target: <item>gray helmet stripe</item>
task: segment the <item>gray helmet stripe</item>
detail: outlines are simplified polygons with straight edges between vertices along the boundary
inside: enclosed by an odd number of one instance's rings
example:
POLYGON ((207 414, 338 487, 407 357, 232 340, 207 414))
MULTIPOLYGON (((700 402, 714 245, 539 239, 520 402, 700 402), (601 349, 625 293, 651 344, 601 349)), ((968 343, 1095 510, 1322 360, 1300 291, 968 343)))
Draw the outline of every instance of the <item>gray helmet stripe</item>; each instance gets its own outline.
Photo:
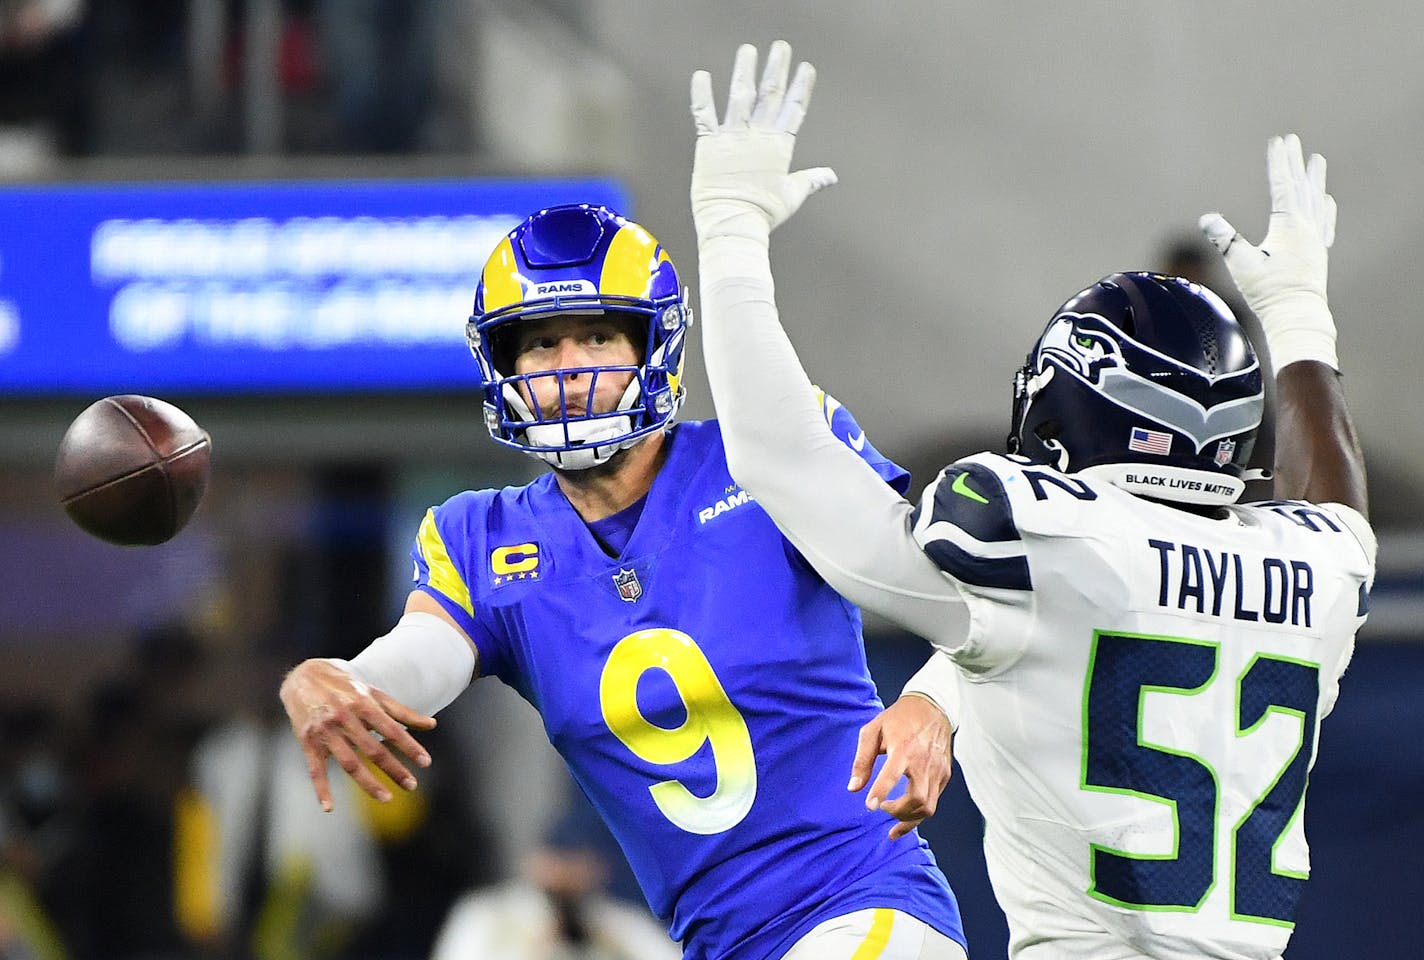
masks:
POLYGON ((1191 437, 1199 450, 1213 440, 1245 432, 1258 426, 1262 415, 1262 400, 1260 396, 1246 397, 1216 405, 1208 410, 1181 394, 1161 387, 1126 370, 1114 367, 1100 371, 1100 381, 1094 388, 1118 405, 1169 426, 1191 437))

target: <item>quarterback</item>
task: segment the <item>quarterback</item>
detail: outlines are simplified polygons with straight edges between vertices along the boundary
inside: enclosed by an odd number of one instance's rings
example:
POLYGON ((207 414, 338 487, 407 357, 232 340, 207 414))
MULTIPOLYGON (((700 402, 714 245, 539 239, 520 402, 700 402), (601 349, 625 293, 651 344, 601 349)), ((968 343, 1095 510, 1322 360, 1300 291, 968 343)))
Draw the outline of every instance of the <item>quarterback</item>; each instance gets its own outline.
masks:
POLYGON ((969 456, 946 467, 915 506, 895 494, 818 422, 816 395, 779 321, 768 254, 769 233, 833 175, 823 168, 790 172, 792 148, 815 74, 803 63, 787 88, 790 48, 776 43, 758 87, 754 47, 738 50, 725 119, 718 120, 707 73, 692 77, 692 113, 698 134, 690 194, 698 233, 706 363, 733 478, 755 497, 812 565, 847 597, 929 639, 938 653, 920 680, 958 726, 956 749, 971 793, 986 817, 986 856, 1017 960, 1273 960, 1284 951, 1309 867, 1302 812, 1321 721, 1331 710, 1367 607, 1376 544, 1367 520, 1362 459, 1336 374, 1335 329, 1324 291, 1336 213, 1319 155, 1305 162, 1295 136, 1270 140, 1271 222, 1258 249, 1215 213, 1201 221, 1266 332, 1279 392, 1274 502, 1237 504, 1262 412, 1264 371, 1230 310, 1213 292, 1179 278, 1147 273, 1116 273, 1082 290, 1057 309, 1015 378, 1008 451, 969 456), (971 615, 967 636, 946 612, 961 603, 971 615))
MULTIPOLYGON (((427 512, 414 540, 414 584, 401 623, 350 661, 310 660, 292 670, 281 692, 321 803, 331 804, 325 769, 331 757, 377 799, 389 792, 357 758, 364 753, 407 790, 415 779, 374 733, 422 766, 430 758, 402 724, 421 730, 478 675, 498 677, 537 707, 550 740, 620 843, 652 909, 693 960, 853 960, 963 960, 963 937, 955 898, 914 824, 930 811, 948 776, 949 720, 933 702, 911 693, 883 712, 865 664, 859 612, 822 579, 730 476, 716 422, 673 422, 684 396, 681 372, 691 308, 670 256, 643 227, 605 208, 571 204, 538 211, 498 244, 482 273, 466 334, 482 374, 485 424, 494 439, 544 460, 553 470, 525 486, 463 492, 427 512), (878 746, 889 755, 880 778, 909 777, 907 791, 872 810, 845 786, 844 770, 861 751, 870 762, 878 746)), ((908 476, 868 444, 848 411, 823 394, 816 401, 829 434, 891 491, 907 490, 908 476)))

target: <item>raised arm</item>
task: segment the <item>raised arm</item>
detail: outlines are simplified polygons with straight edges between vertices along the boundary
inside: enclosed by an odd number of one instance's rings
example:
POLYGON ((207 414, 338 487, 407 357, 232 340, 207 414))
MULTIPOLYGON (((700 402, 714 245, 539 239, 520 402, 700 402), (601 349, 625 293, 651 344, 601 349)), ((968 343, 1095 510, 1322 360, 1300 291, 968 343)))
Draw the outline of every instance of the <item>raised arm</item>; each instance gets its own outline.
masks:
POLYGON ((1320 361, 1300 360, 1278 371, 1277 443, 1274 492, 1277 497, 1348 505, 1368 517, 1365 468, 1362 451, 1344 397, 1341 375, 1333 367, 1320 361))
POLYGON ((779 321, 768 251, 770 232, 792 215, 810 194, 836 181, 827 167, 790 172, 795 136, 809 103, 815 72, 803 62, 788 87, 790 47, 779 41, 771 47, 759 88, 755 81, 756 49, 746 44, 737 51, 724 121, 717 118, 709 75, 701 70, 692 77, 692 113, 698 134, 690 197, 698 236, 705 364, 733 476, 759 503, 826 581, 854 603, 882 614, 946 649, 964 640, 964 615, 957 590, 913 541, 908 522, 912 507, 832 434, 822 414, 816 393, 779 321))
MULTIPOLYGON (((882 614, 946 651, 964 642, 967 619, 957 591, 914 541, 910 528, 911 505, 892 490, 867 463, 832 434, 814 389, 779 321, 769 257, 769 235, 814 192, 836 181, 827 167, 790 172, 794 140, 808 104, 815 75, 809 64, 801 63, 788 89, 790 47, 779 41, 772 45, 759 89, 755 83, 756 49, 745 45, 737 51, 725 120, 718 121, 709 75, 701 70, 692 77, 692 111, 698 136, 690 195, 698 237, 705 362, 732 476, 752 495, 830 586, 859 606, 882 614)), ((867 791, 866 805, 897 818, 888 835, 896 840, 932 813, 950 774, 953 667, 938 653, 906 688, 906 694, 862 729, 848 790, 866 789, 878 753, 888 759, 867 791), (903 795, 888 802, 885 798, 903 773, 908 782, 903 795)))
POLYGON ((1326 161, 1317 153, 1304 160, 1298 136, 1272 137, 1266 152, 1272 207, 1267 234, 1259 247, 1252 245, 1217 212, 1201 217, 1201 229, 1222 254, 1235 283, 1261 321, 1275 370, 1277 397, 1274 495, 1280 498, 1344 504, 1368 516, 1364 460, 1356 432, 1345 402, 1336 353, 1336 329, 1327 299, 1328 252, 1335 234, 1336 203, 1326 191, 1326 161))

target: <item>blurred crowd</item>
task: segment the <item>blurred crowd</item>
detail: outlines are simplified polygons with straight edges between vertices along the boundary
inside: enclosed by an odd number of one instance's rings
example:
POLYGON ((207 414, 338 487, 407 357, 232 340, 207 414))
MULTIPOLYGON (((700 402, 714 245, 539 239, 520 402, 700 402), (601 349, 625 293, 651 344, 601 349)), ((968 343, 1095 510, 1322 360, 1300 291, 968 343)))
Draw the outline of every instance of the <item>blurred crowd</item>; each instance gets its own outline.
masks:
POLYGON ((53 157, 251 152, 361 154, 472 150, 476 130, 470 114, 474 79, 460 57, 444 55, 444 47, 461 41, 473 21, 471 4, 445 0, 0 0, 0 175, 33 176, 53 157))
MULTIPOLYGON (((232 659, 186 623, 152 627, 126 639, 122 664, 63 699, 0 703, 0 960, 460 960, 651 960, 679 955, 649 914, 612 839, 550 754, 541 729, 495 703, 507 691, 485 681, 442 714, 439 728, 421 738, 437 761, 420 775, 422 789, 381 806, 333 776, 341 795, 333 813, 321 814, 276 696, 280 673, 303 655, 351 655, 326 642, 329 635, 351 637, 358 647, 389 623, 381 583, 363 590, 378 608, 354 622, 331 622, 306 640, 232 659)), ((473 0, 0 0, 0 179, 43 179, 61 162, 91 158, 274 153, 304 155, 479 154, 497 124, 481 124, 475 37, 481 28, 473 0)), ((962 797, 968 815, 943 814, 926 829, 939 835, 966 913, 998 919, 986 883, 967 879, 982 827, 962 797)), ((1194 235, 1164 239, 1156 265, 1228 291, 1217 258, 1194 235)), ((578 31, 579 0, 524 0, 578 31)), ((353 608, 352 571, 328 565, 341 612, 353 608)), ((911 467, 922 482, 943 465, 941 442, 911 467)), ((1415 496, 1377 496, 1380 510, 1417 514, 1415 496)), ((1004 941, 997 925, 981 943, 1004 941)), ((385 564, 380 541, 371 566, 385 564)))
POLYGON ((121 668, 94 684, 69 711, 44 702, 7 705, 0 716, 0 960, 333 960, 482 957, 611 960, 679 955, 645 908, 611 837, 576 791, 529 776, 531 764, 505 770, 499 782, 525 794, 517 802, 554 811, 537 842, 520 845, 485 798, 470 796, 468 772, 490 766, 461 741, 463 731, 489 736, 490 717, 465 725, 457 710, 423 740, 440 762, 421 773, 421 790, 379 805, 334 775, 339 800, 333 813, 322 814, 275 694, 282 657, 253 657, 244 667, 212 661, 204 642, 188 627, 174 624, 143 631, 132 640, 121 668), (211 696, 213 680, 228 688, 221 698, 211 696))

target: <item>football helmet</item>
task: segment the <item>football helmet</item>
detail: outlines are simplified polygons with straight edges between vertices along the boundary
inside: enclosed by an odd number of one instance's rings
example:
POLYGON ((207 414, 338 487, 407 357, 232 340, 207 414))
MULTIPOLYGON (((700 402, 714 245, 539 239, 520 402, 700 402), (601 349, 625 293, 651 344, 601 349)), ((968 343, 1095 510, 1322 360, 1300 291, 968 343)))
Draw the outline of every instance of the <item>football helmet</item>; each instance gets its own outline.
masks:
POLYGON ((473 314, 466 325, 467 341, 483 373, 484 419, 492 438, 566 470, 585 469, 605 462, 617 452, 666 427, 674 418, 685 396, 681 379, 685 334, 693 319, 687 293, 666 250, 643 227, 603 206, 574 204, 546 208, 525 219, 500 242, 485 265, 475 295, 473 314), (641 357, 637 365, 586 367, 522 375, 514 373, 513 332, 522 321, 560 315, 599 315, 609 313, 634 320, 641 357), (564 376, 573 373, 590 377, 590 396, 598 377, 624 372, 634 375, 613 411, 571 410, 564 393, 564 376), (557 384, 560 410, 552 415, 530 407, 518 389, 542 378, 557 384))
POLYGON ((1152 273, 1115 273, 1084 289, 1059 307, 1014 380, 1014 399, 1009 451, 1067 472, 1100 477, 1128 491, 1155 499, 1196 504, 1225 504, 1238 500, 1265 403, 1262 373, 1253 348, 1228 306, 1209 289, 1181 278, 1152 273))

